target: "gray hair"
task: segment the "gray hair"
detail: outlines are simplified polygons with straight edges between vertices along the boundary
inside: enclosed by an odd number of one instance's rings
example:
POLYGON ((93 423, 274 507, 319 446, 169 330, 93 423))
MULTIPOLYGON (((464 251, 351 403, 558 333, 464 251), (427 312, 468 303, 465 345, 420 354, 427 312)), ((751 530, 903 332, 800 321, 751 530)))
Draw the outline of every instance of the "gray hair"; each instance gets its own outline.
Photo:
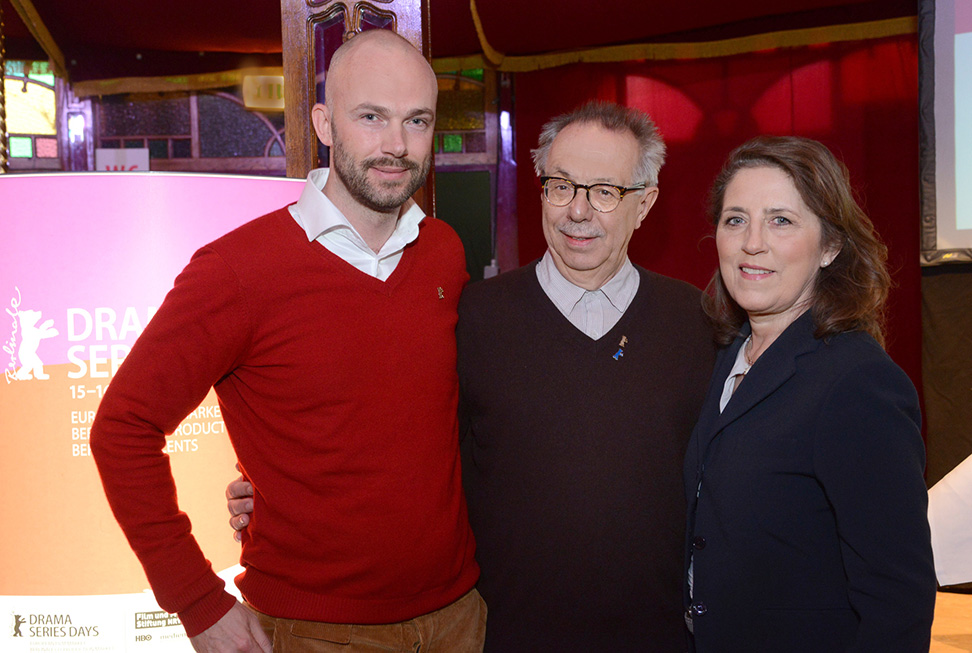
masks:
POLYGON ((555 117, 544 125, 541 131, 537 148, 531 151, 537 176, 544 175, 549 152, 556 137, 566 127, 573 124, 593 123, 611 131, 629 131, 637 140, 641 156, 635 169, 633 183, 645 182, 647 186, 657 186, 659 172, 665 160, 665 145, 651 118, 643 111, 604 101, 591 101, 568 113, 555 117))

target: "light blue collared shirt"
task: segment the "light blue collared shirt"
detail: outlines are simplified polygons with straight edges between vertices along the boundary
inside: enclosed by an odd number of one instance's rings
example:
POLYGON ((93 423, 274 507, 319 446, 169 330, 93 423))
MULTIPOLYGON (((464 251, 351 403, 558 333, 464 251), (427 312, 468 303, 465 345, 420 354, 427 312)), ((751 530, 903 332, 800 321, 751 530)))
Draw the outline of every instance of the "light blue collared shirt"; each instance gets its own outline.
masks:
POLYGON ((598 290, 590 291, 575 285, 566 279, 557 268, 549 249, 536 267, 536 272, 539 283, 548 297, 563 315, 578 329, 594 340, 598 339, 613 328, 627 309, 637 292, 640 282, 640 275, 627 258, 614 276, 598 290))

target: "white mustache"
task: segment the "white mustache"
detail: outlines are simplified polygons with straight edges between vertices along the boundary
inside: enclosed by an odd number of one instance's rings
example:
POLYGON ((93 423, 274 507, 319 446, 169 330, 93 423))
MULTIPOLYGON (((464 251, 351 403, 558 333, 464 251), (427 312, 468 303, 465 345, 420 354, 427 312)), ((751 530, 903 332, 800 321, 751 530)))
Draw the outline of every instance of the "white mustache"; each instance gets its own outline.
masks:
POLYGON ((562 226, 557 229, 566 236, 573 238, 594 238, 604 236, 602 231, 595 229, 584 228, 577 225, 572 225, 570 226, 562 226))

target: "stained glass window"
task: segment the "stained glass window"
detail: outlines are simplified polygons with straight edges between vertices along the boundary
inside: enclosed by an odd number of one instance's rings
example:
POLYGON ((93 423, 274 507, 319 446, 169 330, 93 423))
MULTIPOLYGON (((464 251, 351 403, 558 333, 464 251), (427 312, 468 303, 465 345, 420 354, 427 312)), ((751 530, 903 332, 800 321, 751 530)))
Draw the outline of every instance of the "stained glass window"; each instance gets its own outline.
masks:
POLYGON ((493 164, 496 160, 496 116, 495 101, 496 95, 495 74, 485 74, 484 69, 476 69, 437 73, 439 91, 436 124, 437 137, 435 143, 437 165, 493 164))
POLYGON ((442 134, 442 152, 462 152, 462 148, 463 138, 462 134, 442 134))
POLYGON ((186 171, 243 172, 250 174, 284 174, 286 169, 283 141, 284 114, 277 111, 264 112, 245 109, 240 88, 227 88, 221 90, 172 93, 137 93, 108 96, 96 100, 96 140, 98 148, 148 148, 152 170, 186 171))
POLYGON ((485 86, 482 80, 482 70, 444 73, 438 75, 440 93, 438 103, 437 127, 442 131, 467 130, 481 130, 485 128, 485 86))
POLYGON ((4 95, 9 139, 10 165, 12 170, 44 168, 49 169, 59 167, 56 133, 56 111, 55 78, 46 62, 6 61, 4 71, 4 95))
POLYGON ((271 111, 266 114, 246 109, 239 94, 221 93, 217 95, 201 94, 198 99, 199 105, 199 127, 200 153, 202 157, 264 157, 269 135, 272 133, 266 123, 272 117, 282 129, 284 113, 271 111))
POLYGON ((102 97, 99 103, 99 134, 103 139, 122 136, 187 135, 191 134, 189 93, 141 94, 111 95, 102 97))
POLYGON ((10 156, 13 158, 33 158, 33 148, 32 141, 29 137, 17 136, 11 136, 9 139, 9 146, 10 156))

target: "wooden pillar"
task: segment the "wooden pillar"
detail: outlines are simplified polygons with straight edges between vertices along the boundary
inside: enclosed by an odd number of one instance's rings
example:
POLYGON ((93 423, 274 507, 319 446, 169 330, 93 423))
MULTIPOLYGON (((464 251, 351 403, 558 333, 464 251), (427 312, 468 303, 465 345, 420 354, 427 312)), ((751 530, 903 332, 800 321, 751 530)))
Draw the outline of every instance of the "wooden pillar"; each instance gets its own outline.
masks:
POLYGON ((324 100, 325 72, 333 52, 345 41, 364 30, 382 28, 391 29, 410 41, 429 59, 429 0, 394 0, 377 5, 370 2, 351 0, 281 0, 281 11, 283 42, 283 63, 285 82, 285 125, 288 177, 304 178, 311 169, 327 164, 326 148, 320 146, 313 129, 310 116, 313 105, 324 100))
POLYGON ((82 172, 95 170, 94 163, 95 136, 93 107, 90 99, 82 99, 75 96, 67 82, 59 78, 56 82, 58 147, 62 170, 66 172, 82 172))

